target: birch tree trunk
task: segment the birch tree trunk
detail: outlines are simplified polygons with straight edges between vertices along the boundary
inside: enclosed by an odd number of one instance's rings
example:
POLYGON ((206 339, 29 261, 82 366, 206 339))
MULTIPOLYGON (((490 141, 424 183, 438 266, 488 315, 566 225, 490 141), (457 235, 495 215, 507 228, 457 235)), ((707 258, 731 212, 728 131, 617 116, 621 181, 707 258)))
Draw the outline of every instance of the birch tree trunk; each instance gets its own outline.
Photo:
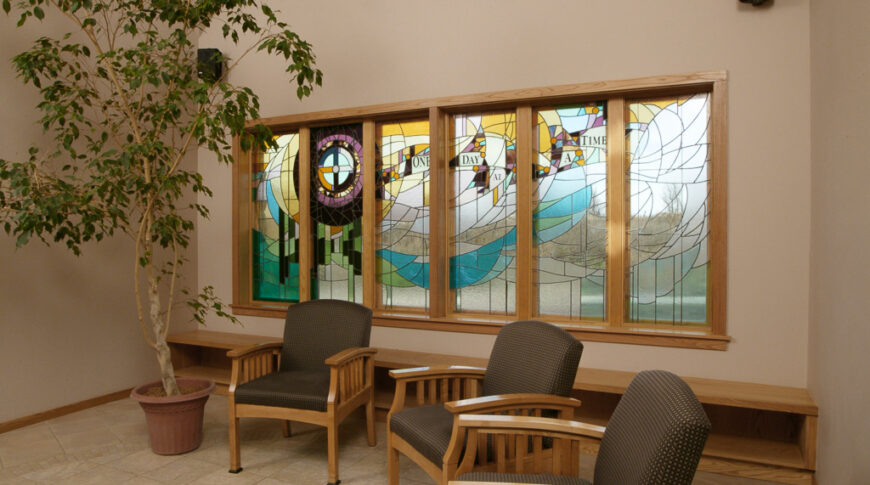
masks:
POLYGON ((171 353, 166 340, 167 329, 165 328, 167 324, 161 314, 161 302, 159 292, 159 282, 153 272, 152 262, 148 261, 148 273, 149 285, 148 294, 150 306, 150 318, 154 336, 155 350, 160 368, 163 387, 166 392, 167 396, 179 395, 180 393, 174 374, 174 367, 171 360, 171 353))

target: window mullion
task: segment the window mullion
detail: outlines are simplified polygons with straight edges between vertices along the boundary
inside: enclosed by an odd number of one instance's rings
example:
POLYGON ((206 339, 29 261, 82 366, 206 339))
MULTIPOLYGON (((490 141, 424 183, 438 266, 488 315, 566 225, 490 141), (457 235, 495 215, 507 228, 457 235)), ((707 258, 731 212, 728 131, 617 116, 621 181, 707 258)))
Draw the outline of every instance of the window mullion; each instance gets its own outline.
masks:
POLYGON ((517 188, 516 236, 516 310, 518 320, 524 320, 529 319, 536 314, 537 293, 534 289, 534 252, 532 210, 533 206, 532 193, 532 162, 533 110, 528 104, 517 108, 517 136, 515 176, 517 188))
POLYGON ((448 168, 446 152, 449 134, 447 122, 448 116, 444 111, 434 106, 429 111, 430 149, 429 239, 430 305, 429 311, 432 318, 446 317, 449 300, 449 291, 447 283, 447 274, 449 270, 448 247, 448 205, 449 193, 447 188, 448 168))
POLYGON ((619 327, 624 324, 626 316, 626 298, 627 233, 626 228, 628 208, 628 189, 626 173, 625 146, 625 98, 618 97, 609 99, 607 103, 607 250, 607 278, 606 305, 607 311, 606 320, 611 327, 619 327))
POLYGON ((378 275, 376 273, 375 254, 376 244, 376 202, 375 197, 376 145, 375 122, 371 120, 363 121, 363 155, 362 159, 363 193, 362 238, 362 270, 363 292, 363 304, 370 308, 376 308, 380 306, 379 297, 377 290, 378 275))
POLYGON ((310 129, 302 126, 299 130, 298 177, 298 196, 300 209, 299 262, 299 302, 311 300, 311 273, 313 254, 310 207, 310 129))

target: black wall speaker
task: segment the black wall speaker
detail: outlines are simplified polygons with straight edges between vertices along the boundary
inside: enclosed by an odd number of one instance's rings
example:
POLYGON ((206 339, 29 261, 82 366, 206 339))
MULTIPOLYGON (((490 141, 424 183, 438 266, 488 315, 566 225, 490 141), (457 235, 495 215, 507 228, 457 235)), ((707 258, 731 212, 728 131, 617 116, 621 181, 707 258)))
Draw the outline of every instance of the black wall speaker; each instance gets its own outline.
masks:
POLYGON ((198 75, 201 80, 213 83, 222 77, 224 62, 221 52, 217 49, 210 48, 208 49, 197 49, 197 71, 198 75))

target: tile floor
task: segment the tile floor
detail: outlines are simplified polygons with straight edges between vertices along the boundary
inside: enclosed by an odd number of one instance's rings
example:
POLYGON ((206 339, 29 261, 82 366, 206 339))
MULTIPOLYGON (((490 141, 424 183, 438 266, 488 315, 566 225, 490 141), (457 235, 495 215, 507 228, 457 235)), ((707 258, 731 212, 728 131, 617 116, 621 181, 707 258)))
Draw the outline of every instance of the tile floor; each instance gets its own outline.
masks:
MULTIPOLYGON (((124 399, 5 433, 0 435, 0 484, 162 485, 167 484, 197 484, 324 485, 327 480, 326 438, 325 428, 295 423, 292 438, 284 438, 277 420, 242 419, 241 429, 243 473, 228 474, 228 453, 225 396, 212 396, 206 407, 203 444, 195 451, 179 456, 158 456, 150 451, 142 412, 136 402, 124 399)), ((345 485, 381 485, 386 483, 385 429, 383 423, 377 423, 377 447, 367 447, 364 420, 351 417, 340 428, 340 477, 345 485)), ((402 456, 400 460, 401 485, 428 485, 434 483, 417 466, 402 456)), ((698 472, 695 485, 733 484, 761 485, 769 482, 739 479, 698 472)), ((581 455, 585 476, 590 476, 593 458, 581 455)))

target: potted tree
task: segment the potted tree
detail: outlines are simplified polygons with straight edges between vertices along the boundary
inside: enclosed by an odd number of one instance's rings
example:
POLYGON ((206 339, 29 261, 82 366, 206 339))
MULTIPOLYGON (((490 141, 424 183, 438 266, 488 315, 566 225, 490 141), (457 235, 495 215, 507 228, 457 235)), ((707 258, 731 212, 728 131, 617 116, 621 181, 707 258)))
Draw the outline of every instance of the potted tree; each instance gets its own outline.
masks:
MULTIPOLYGON (((174 304, 184 300, 200 324, 209 312, 234 320, 209 286, 193 293, 177 284, 196 216, 208 217, 208 209, 196 197, 212 195, 201 175, 184 160, 191 151, 203 146, 214 153, 220 163, 233 163, 229 135, 240 137, 242 148, 273 145, 271 133, 264 125, 245 132, 245 120, 258 118, 258 97, 249 88, 230 84, 227 77, 250 52, 264 51, 282 58, 300 100, 321 84, 321 72, 315 68, 311 46, 279 20, 267 4, 252 0, 20 0, 2 0, 3 11, 19 15, 19 26, 55 13, 69 20, 70 32, 58 38, 40 37, 30 49, 15 56, 12 61, 21 79, 39 89, 42 100, 38 105, 49 148, 30 147, 28 160, 0 160, 0 223, 6 233, 14 236, 19 247, 33 240, 62 244, 78 256, 82 243, 124 233, 134 240, 130 263, 136 267, 133 280, 138 322, 159 363, 162 380, 133 390, 147 412, 158 402, 194 401, 183 408, 199 408, 199 425, 169 424, 175 430, 190 428, 194 436, 177 446, 156 443, 152 432, 152 445, 157 453, 177 453, 196 448, 201 441, 202 407, 215 384, 180 381, 195 391, 183 397, 174 373, 167 341, 174 304), (205 63, 222 69, 203 68, 197 61, 196 37, 208 28, 219 28, 224 37, 237 44, 254 38, 239 59, 226 59, 215 50, 205 50, 205 63)), ((165 424, 166 411, 148 424, 165 424)))

